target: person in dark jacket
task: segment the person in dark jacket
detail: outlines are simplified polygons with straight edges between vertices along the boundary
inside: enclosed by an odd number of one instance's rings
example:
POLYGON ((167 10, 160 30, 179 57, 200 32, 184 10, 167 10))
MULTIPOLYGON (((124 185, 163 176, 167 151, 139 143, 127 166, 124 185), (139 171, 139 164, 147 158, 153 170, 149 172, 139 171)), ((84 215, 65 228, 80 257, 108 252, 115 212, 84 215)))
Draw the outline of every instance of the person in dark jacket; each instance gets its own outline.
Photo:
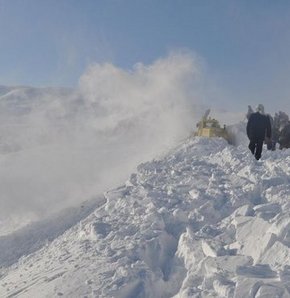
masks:
POLYGON ((278 141, 280 145, 280 149, 285 149, 290 148, 290 122, 286 123, 285 123, 283 128, 282 128, 279 136, 279 140, 278 141))
POLYGON ((248 146, 250 150, 258 161, 261 157, 263 145, 265 138, 266 138, 268 142, 271 140, 271 125, 269 117, 264 114, 264 107, 261 103, 257 107, 256 112, 251 114, 248 121, 247 126, 247 135, 250 141, 249 146, 248 146))

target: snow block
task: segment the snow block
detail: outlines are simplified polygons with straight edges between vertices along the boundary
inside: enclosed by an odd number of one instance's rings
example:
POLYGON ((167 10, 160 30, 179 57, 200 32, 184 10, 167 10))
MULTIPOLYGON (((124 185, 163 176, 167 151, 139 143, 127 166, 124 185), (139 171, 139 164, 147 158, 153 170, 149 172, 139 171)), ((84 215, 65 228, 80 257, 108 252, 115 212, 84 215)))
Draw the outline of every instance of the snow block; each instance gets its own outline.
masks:
POLYGON ((278 241, 276 241, 274 245, 260 258, 260 263, 264 263, 268 264, 272 267, 277 269, 278 268, 282 268, 286 265, 290 265, 290 248, 278 241))
POLYGON ((236 216, 241 216, 245 217, 248 216, 252 216, 254 215, 254 211, 252 207, 249 205, 244 205, 240 207, 236 209, 236 210, 233 215, 236 216))
POLYGON ((220 297, 231 297, 233 296, 234 288, 235 285, 234 282, 224 280, 220 280, 218 279, 213 282, 213 287, 216 292, 219 298, 220 297))
POLYGON ((235 226, 236 230, 239 226, 240 227, 246 223, 252 221, 253 219, 253 217, 249 216, 237 216, 233 219, 232 224, 235 226))
POLYGON ((190 190, 189 193, 190 197, 194 200, 196 200, 200 198, 200 192, 196 189, 192 189, 194 190, 190 190))
POLYGON ((278 213, 281 211, 281 207, 280 204, 276 203, 268 203, 264 204, 261 204, 253 207, 253 208, 255 211, 256 212, 271 212, 278 213))
POLYGON ((254 218, 256 217, 250 218, 246 217, 240 219, 236 217, 235 221, 240 220, 236 224, 236 238, 241 247, 238 252, 245 255, 250 256, 254 259, 254 263, 258 261, 260 257, 267 249, 273 245, 277 238, 275 234, 267 233, 271 225, 266 221, 260 218, 254 218))
POLYGON ((255 296, 255 298, 264 298, 268 297, 271 298, 275 297, 279 298, 280 297, 282 298, 285 291, 284 289, 273 285, 269 285, 266 284, 262 285, 261 285, 257 292, 255 296))
POLYGON ((275 216, 280 212, 281 212, 281 206, 277 203, 269 203, 265 204, 262 204, 258 205, 253 208, 257 216, 267 220, 274 217, 275 216))
POLYGON ((225 250, 220 242, 218 241, 207 239, 208 240, 203 239, 201 243, 202 247, 202 249, 205 255, 211 257, 215 257, 223 255, 225 255, 225 250))
POLYGON ((243 266, 248 266, 252 265, 253 261, 251 257, 243 256, 221 256, 214 258, 210 257, 206 258, 203 264, 203 267, 206 275, 209 276, 218 273, 222 272, 226 272, 230 274, 235 274, 238 267, 243 266))
POLYGON ((268 264, 258 264, 254 266, 239 266, 236 271, 237 275, 245 276, 251 278, 259 278, 263 279, 276 278, 277 276, 277 272, 272 270, 268 264))
POLYGON ((201 240, 197 239, 194 238, 189 229, 187 229, 187 231, 181 235, 179 240, 178 247, 176 254, 176 256, 183 260, 186 270, 192 272, 198 272, 200 269, 201 262, 204 258, 204 254, 201 245, 201 240))
POLYGON ((236 286, 233 298, 255 298, 255 295, 258 290, 263 283, 262 281, 256 279, 252 279, 240 277, 237 280, 236 286))
POLYGON ((279 277, 281 281, 290 281, 290 267, 289 265, 285 265, 282 269, 278 270, 279 277))
POLYGON ((271 232, 276 234, 278 238, 283 239, 287 233, 289 230, 290 232, 290 215, 288 212, 287 214, 283 214, 283 215, 278 217, 276 221, 272 224, 269 230, 271 232))

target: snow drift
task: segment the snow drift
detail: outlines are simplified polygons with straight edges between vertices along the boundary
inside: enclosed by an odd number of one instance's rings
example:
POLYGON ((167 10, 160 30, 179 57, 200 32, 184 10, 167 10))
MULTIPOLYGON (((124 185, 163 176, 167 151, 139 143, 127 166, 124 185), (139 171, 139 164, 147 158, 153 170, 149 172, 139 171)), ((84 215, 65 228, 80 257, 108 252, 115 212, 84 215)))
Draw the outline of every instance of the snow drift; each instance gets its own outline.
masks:
MULTIPOLYGON (((14 258, 14 265, 1 269, 0 296, 39 297, 52 297, 56 296, 73 297, 234 297, 290 297, 290 277, 289 205, 290 189, 289 185, 290 151, 264 151, 262 161, 256 161, 245 146, 234 147, 228 144, 222 139, 209 139, 196 137, 188 139, 164 156, 139 165, 137 171, 131 175, 124 185, 105 193, 106 202, 95 209, 91 209, 91 214, 34 253, 29 253, 18 260, 14 258)), ((5 244, 9 239, 1 237, 0 243, 5 244)), ((19 247, 24 243, 19 239, 19 247)))

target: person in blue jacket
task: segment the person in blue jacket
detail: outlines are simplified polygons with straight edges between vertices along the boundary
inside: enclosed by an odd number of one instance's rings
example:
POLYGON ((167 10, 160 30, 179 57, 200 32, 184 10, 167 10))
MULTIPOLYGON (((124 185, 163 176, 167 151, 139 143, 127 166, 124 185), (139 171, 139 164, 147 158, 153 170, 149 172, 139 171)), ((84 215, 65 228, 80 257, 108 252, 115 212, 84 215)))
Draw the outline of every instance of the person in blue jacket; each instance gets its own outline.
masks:
POLYGON ((251 114, 248 121, 246 131, 247 129, 247 135, 250 141, 249 146, 248 146, 250 150, 258 161, 261 157, 263 146, 266 137, 267 142, 270 142, 271 138, 271 125, 270 118, 266 115, 264 113, 264 106, 261 104, 259 104, 256 109, 256 112, 251 114))

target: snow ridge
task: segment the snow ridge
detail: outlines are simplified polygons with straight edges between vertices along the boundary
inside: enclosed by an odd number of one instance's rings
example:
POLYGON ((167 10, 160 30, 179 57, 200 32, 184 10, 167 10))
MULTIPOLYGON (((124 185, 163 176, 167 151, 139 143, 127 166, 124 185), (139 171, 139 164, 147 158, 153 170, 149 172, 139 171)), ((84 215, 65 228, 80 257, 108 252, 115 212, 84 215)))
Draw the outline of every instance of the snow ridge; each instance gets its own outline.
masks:
POLYGON ((13 266, 3 268, 0 286, 0 297, 10 297, 176 297, 290 297, 290 220, 288 199, 290 195, 290 150, 272 152, 264 151, 262 161, 256 161, 245 147, 230 146, 222 139, 191 138, 172 151, 163 158, 142 164, 124 185, 105 194, 106 202, 92 212, 89 216, 37 251, 19 259, 13 266))

